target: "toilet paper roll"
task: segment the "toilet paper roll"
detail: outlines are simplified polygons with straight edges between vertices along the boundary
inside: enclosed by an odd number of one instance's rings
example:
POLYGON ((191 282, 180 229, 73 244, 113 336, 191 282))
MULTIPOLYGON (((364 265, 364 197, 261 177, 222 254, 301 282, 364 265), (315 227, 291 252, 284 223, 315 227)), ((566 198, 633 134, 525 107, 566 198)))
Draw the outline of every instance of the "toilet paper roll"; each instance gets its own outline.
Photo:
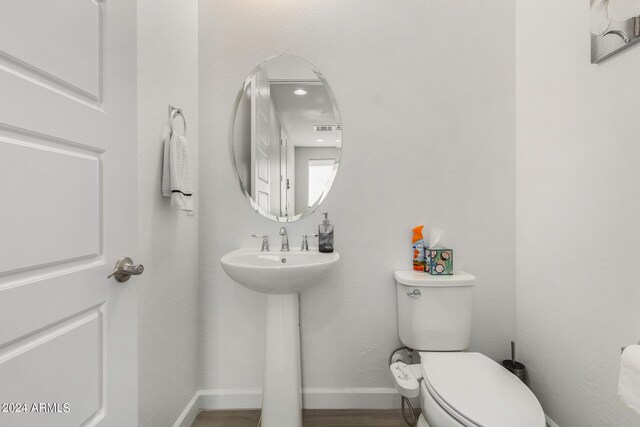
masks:
POLYGON ((618 394, 623 402, 640 414, 640 345, 630 345, 622 352, 620 374, 618 388, 618 394))

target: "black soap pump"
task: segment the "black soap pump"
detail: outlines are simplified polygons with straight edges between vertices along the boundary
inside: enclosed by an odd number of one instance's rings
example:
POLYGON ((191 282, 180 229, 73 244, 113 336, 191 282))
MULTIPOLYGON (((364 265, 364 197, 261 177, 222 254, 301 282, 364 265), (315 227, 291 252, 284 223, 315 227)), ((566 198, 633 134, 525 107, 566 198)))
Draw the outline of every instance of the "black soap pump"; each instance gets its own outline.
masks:
POLYGON ((334 251, 334 227, 329 221, 327 212, 323 213, 323 217, 324 215, 323 223, 318 226, 318 232, 319 252, 326 253, 330 253, 334 251))

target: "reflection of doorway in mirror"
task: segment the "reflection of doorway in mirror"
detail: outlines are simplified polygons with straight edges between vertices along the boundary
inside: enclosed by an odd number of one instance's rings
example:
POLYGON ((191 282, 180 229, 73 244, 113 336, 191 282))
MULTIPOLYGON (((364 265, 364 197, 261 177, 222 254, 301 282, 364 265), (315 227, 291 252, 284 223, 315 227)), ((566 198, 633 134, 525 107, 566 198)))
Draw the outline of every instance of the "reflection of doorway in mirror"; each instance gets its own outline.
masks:
POLYGON ((280 126, 280 207, 280 216, 287 217, 290 215, 295 215, 294 209, 295 203, 295 182, 294 175, 295 171, 294 150, 293 144, 289 140, 288 135, 284 126, 280 126))
POLYGON ((290 182, 287 175, 287 156, 288 138, 284 129, 281 125, 280 128, 280 216, 288 217, 288 213, 287 190, 290 186, 290 182))
POLYGON ((322 195, 331 177, 332 171, 333 171, 334 159, 309 159, 308 168, 308 208, 314 205, 322 195))
POLYGON ((341 147, 341 120, 329 86, 320 73, 304 60, 285 54, 266 61, 254 69, 246 79, 242 90, 238 95, 230 142, 233 160, 243 193, 249 198, 254 209, 267 218, 284 222, 294 221, 314 210, 321 202, 330 188, 339 163, 341 147))

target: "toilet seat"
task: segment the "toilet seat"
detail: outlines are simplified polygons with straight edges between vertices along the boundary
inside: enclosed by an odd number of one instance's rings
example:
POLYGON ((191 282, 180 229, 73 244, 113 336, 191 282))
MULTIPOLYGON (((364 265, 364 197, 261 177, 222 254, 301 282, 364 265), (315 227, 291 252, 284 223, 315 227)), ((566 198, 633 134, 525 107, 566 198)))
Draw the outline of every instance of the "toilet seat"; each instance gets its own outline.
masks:
POLYGON ((423 376, 426 388, 435 401, 453 418, 466 427, 545 427, 545 419, 543 411, 538 401, 531 391, 520 380, 494 361, 479 353, 447 352, 421 352, 423 376))

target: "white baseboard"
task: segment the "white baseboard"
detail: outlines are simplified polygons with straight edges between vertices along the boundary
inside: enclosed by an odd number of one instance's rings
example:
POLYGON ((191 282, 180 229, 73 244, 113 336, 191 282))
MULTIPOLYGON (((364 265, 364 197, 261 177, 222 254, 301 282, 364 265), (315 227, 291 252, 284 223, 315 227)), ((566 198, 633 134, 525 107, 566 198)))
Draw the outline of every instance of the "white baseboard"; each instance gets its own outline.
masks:
POLYGON ((176 421, 172 427, 190 427, 193 423, 197 415, 201 411, 199 402, 200 398, 200 391, 196 391, 193 397, 188 403, 185 408, 176 421))
POLYGON ((401 400, 400 396, 395 388, 303 388, 303 407, 307 409, 388 409, 399 408, 401 400))
POLYGON ((546 423, 548 427, 560 427, 557 424, 546 415, 545 414, 546 423))
POLYGON ((258 409, 261 407, 262 393, 262 388, 239 388, 237 389, 216 389, 200 390, 200 409, 205 410, 218 410, 241 409, 258 409))
MULTIPOLYGON (((303 393, 303 407, 307 409, 392 409, 400 407, 400 401, 399 396, 395 388, 304 388, 303 393)), ((203 410, 256 409, 261 408, 262 390, 258 388, 245 388, 241 389, 213 389, 197 391, 176 421, 172 427, 190 427, 199 412, 203 410)), ((545 415, 547 427, 560 427, 551 419, 545 415)), ((419 407, 419 402, 415 402, 415 407, 419 407)))
MULTIPOLYGON (((303 407, 307 409, 389 409, 401 407, 399 396, 395 388, 303 388, 303 407)), ((202 410, 257 409, 261 408, 262 392, 261 388, 241 388, 237 389, 210 389, 197 391, 172 427, 190 427, 198 413, 202 410)))

